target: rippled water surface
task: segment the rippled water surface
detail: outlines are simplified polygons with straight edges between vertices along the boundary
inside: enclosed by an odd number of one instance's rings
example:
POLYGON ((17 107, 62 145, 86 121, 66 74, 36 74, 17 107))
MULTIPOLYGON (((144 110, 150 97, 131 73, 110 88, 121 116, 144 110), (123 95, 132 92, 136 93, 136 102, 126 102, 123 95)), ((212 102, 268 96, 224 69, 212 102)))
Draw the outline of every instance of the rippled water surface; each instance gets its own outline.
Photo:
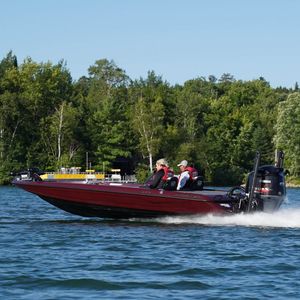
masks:
POLYGON ((288 199, 279 212, 272 214, 237 215, 229 217, 217 217, 211 216, 187 218, 165 218, 154 220, 109 221, 98 219, 90 219, 73 216, 47 204, 39 198, 24 191, 11 187, 0 187, 0 293, 1 299, 240 299, 300 299, 300 189, 288 189, 288 199))

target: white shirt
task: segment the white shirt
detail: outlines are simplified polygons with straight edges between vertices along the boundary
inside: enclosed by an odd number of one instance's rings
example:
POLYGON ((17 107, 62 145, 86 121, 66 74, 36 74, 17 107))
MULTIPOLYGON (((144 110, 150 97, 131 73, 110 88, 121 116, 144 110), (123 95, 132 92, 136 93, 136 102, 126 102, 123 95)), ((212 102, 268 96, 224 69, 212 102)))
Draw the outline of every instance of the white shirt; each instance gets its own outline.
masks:
POLYGON ((178 185, 177 186, 177 190, 179 190, 184 187, 187 181, 189 180, 190 176, 188 171, 185 171, 181 173, 179 177, 178 185))

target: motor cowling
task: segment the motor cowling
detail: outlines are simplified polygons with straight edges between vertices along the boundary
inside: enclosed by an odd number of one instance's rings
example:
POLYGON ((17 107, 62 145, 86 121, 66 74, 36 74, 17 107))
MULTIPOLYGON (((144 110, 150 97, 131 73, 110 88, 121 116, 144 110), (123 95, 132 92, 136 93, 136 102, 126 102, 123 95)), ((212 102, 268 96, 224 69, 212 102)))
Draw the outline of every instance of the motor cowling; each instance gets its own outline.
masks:
MULTIPOLYGON (((278 209, 284 200, 286 194, 285 177, 285 173, 283 168, 270 165, 266 165, 258 168, 254 191, 254 196, 257 203, 258 209, 267 212, 272 212, 278 209)), ((248 176, 245 192, 248 193, 250 192, 250 188, 252 185, 254 172, 250 172, 248 176)))
MULTIPOLYGON (((284 169, 271 165, 267 165, 259 167, 255 187, 255 193, 258 193, 262 195, 277 195, 281 196, 286 194, 285 181, 285 176, 284 169)), ((248 193, 253 180, 253 171, 248 176, 246 187, 246 193, 248 193)))

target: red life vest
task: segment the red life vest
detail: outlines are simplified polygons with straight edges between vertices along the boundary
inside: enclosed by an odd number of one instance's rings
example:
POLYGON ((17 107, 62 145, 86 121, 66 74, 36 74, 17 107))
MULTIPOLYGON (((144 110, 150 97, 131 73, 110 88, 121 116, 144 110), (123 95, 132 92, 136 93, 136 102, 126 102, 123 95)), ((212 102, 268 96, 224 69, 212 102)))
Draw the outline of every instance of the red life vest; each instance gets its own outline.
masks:
POLYGON ((188 171, 190 178, 190 180, 192 180, 196 177, 198 176, 198 171, 194 168, 190 166, 189 166, 184 169, 187 171, 188 171))
POLYGON ((164 176, 162 178, 163 181, 167 181, 169 179, 167 178, 172 178, 174 176, 174 172, 167 167, 165 165, 163 168, 164 172, 164 176))

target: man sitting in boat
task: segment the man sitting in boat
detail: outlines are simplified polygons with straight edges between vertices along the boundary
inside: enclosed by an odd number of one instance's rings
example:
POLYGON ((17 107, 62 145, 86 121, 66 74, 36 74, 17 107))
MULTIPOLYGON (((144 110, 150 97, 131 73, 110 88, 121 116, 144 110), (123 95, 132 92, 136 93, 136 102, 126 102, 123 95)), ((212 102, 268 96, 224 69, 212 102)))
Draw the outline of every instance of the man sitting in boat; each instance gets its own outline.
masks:
POLYGON ((155 172, 151 178, 151 182, 149 186, 152 189, 158 188, 156 189, 164 188, 165 185, 168 179, 174 176, 174 172, 169 168, 168 163, 165 159, 159 159, 156 163, 156 168, 155 172))
POLYGON ((190 166, 188 166, 188 164, 187 160, 183 160, 177 165, 180 169, 181 173, 180 173, 178 181, 177 190, 181 190, 184 189, 189 188, 195 178, 197 178, 198 174, 198 172, 194 167, 190 166))

